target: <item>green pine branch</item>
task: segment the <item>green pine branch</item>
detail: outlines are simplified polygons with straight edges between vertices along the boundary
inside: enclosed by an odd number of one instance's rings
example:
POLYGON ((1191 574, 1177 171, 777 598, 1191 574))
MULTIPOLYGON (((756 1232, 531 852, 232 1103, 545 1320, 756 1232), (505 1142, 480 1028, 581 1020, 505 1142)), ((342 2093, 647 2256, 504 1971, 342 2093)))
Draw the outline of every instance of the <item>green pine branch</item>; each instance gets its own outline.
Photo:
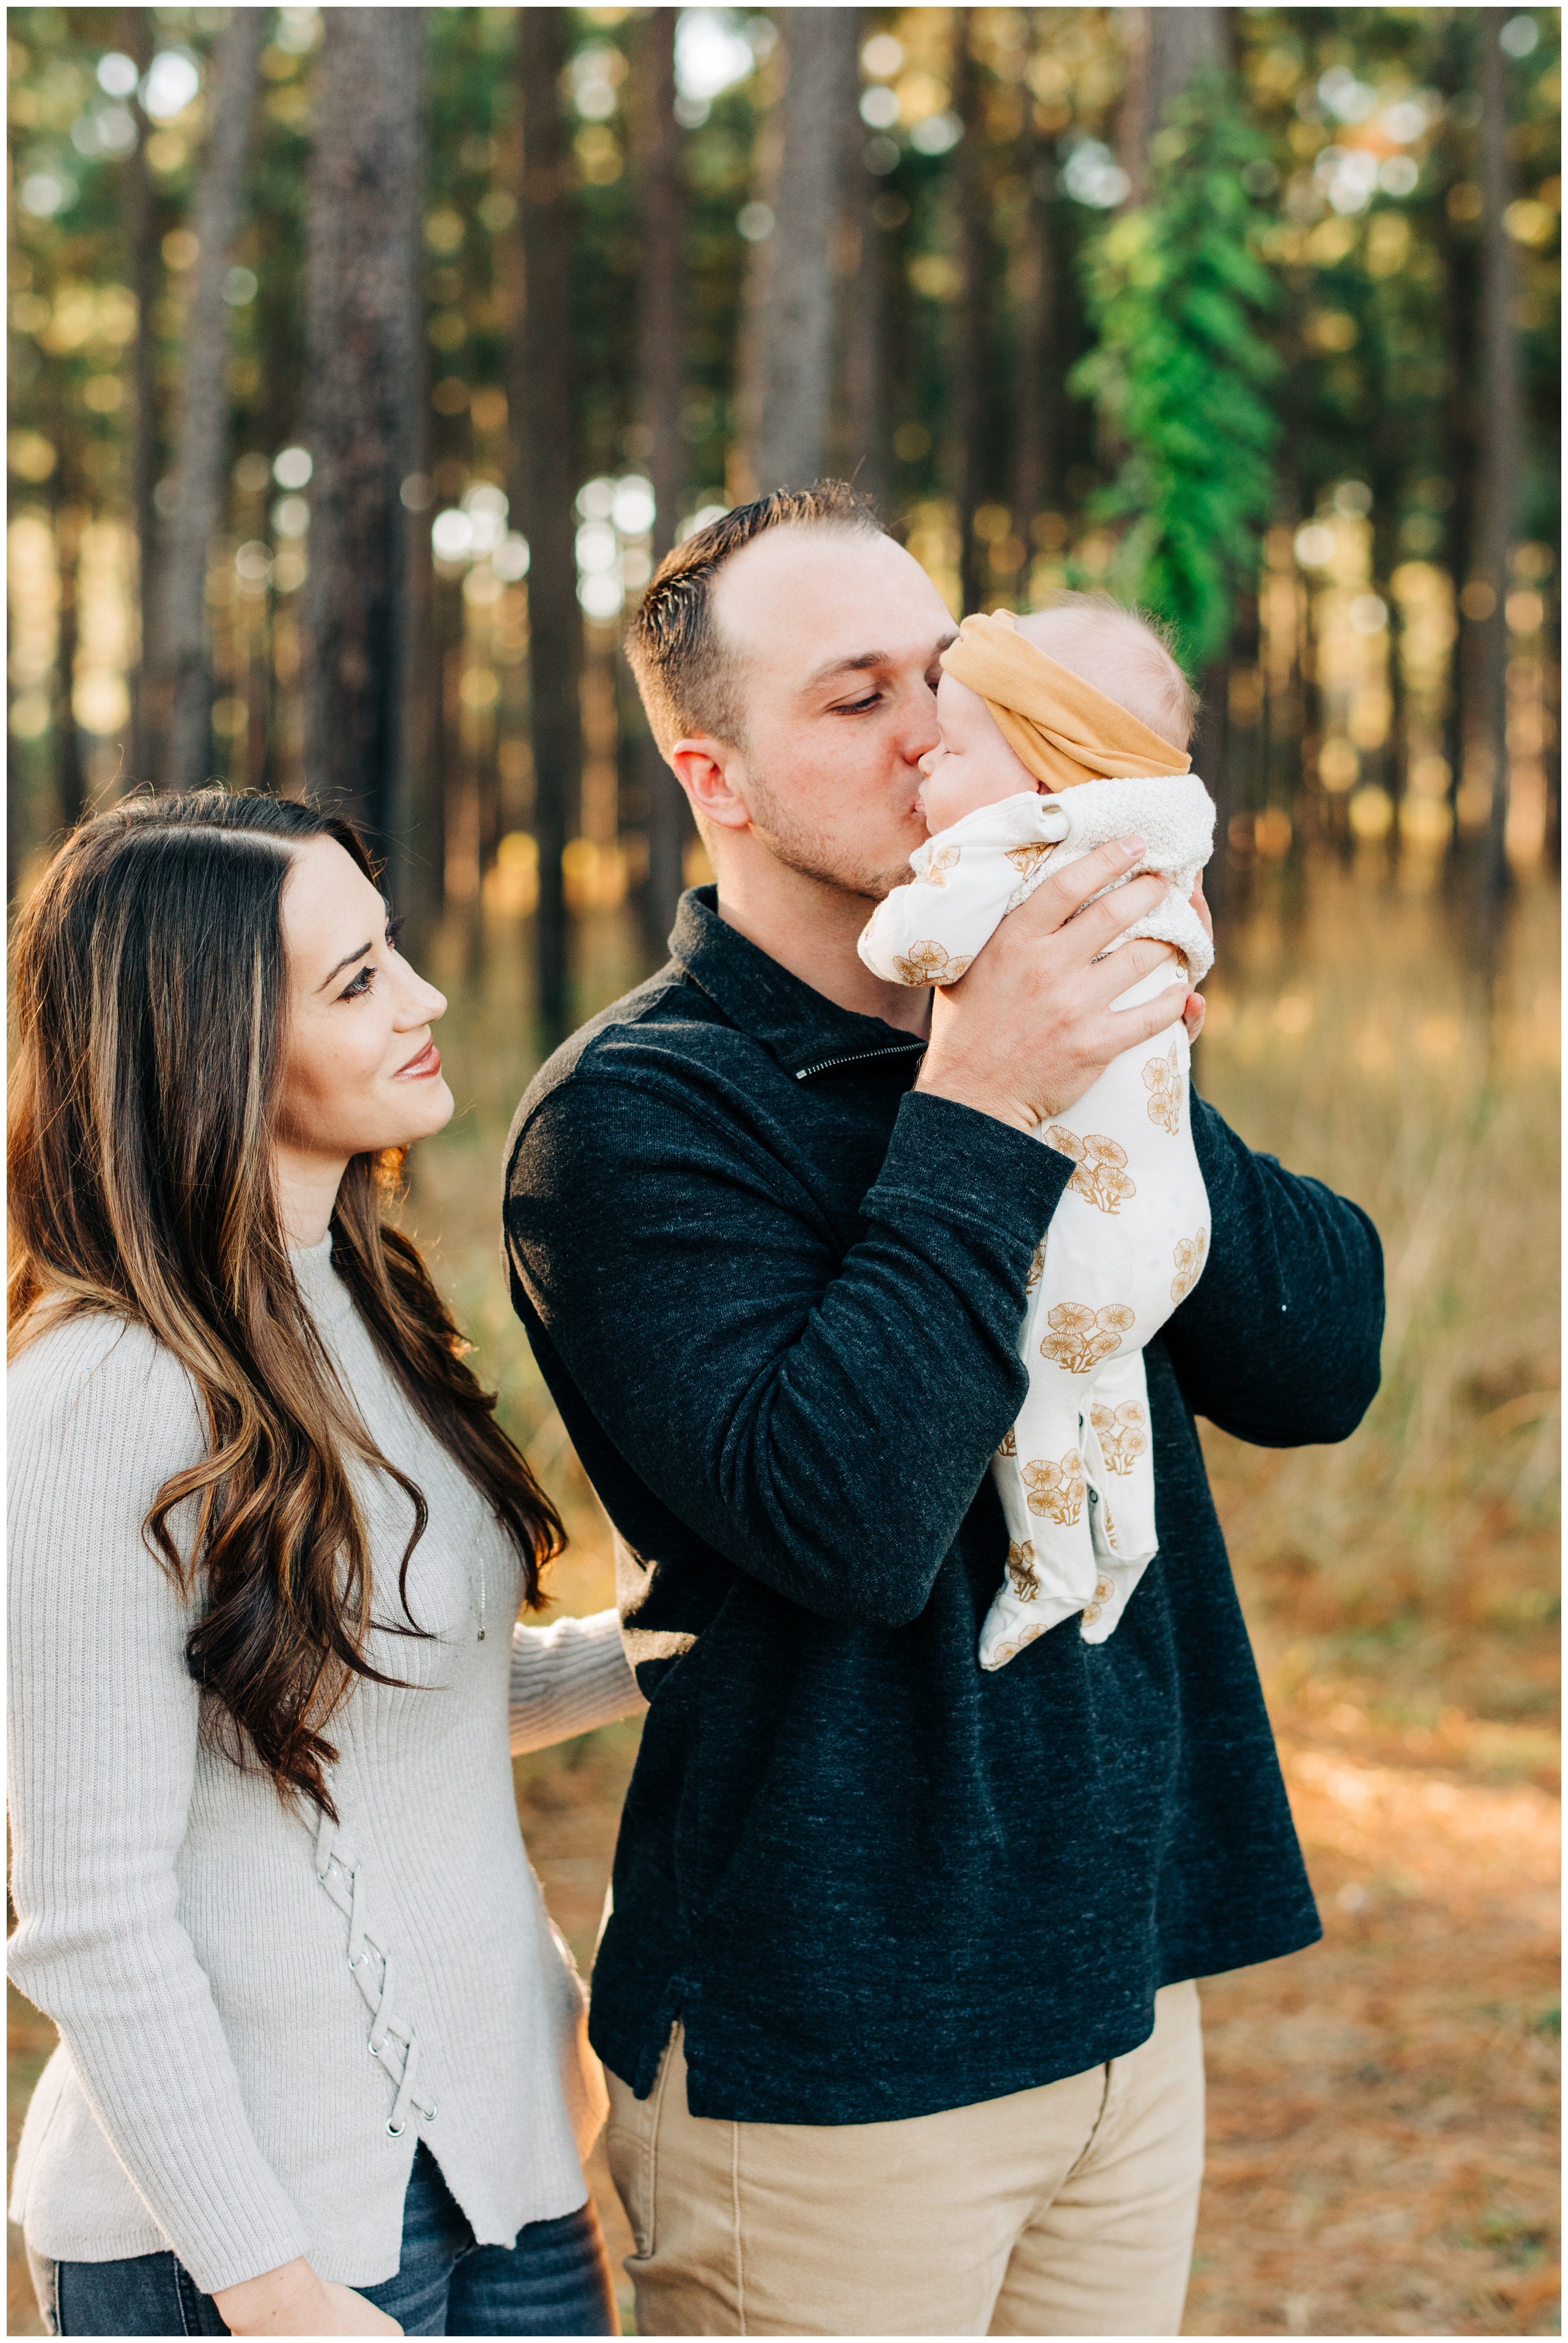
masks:
POLYGON ((1281 365, 1260 324, 1276 300, 1274 283, 1253 246, 1255 213, 1241 176, 1248 163, 1267 158, 1267 141, 1247 122, 1237 86, 1217 78, 1187 92, 1152 143, 1150 203, 1115 220, 1085 254, 1087 301, 1099 342, 1074 371, 1070 388, 1095 399, 1112 439, 1124 451, 1115 478, 1091 507, 1094 518, 1123 525, 1109 581, 1115 593, 1170 622, 1190 673, 1200 677, 1230 637, 1237 582, 1256 571, 1259 531, 1273 503, 1273 452, 1281 429, 1267 391, 1281 365))

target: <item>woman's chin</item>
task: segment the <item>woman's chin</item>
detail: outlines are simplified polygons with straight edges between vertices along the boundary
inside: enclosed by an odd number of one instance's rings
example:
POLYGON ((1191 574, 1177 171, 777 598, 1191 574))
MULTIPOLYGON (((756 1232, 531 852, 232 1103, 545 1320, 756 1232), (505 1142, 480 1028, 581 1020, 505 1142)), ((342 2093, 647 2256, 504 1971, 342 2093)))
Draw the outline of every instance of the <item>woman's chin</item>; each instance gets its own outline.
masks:
POLYGON ((437 1134, 450 1121, 455 1111, 455 1100, 444 1075, 424 1081, 414 1096, 403 1102, 399 1118, 400 1136, 387 1145, 408 1146, 437 1134))
POLYGON ((417 1136, 429 1137, 445 1128, 455 1113, 455 1098, 444 1076, 439 1076, 430 1085, 431 1095, 427 1104, 427 1113, 417 1136))

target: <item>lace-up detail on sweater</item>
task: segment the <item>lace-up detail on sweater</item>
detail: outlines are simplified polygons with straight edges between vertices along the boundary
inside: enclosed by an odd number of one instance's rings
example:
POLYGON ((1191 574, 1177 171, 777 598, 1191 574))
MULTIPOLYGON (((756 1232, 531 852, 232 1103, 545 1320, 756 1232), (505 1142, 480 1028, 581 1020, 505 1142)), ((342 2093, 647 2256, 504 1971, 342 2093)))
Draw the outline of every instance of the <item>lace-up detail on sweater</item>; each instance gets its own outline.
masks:
MULTIPOLYGON (((184 1656, 206 1590, 178 1585, 145 1549, 142 1523, 160 1487, 209 1454, 209 1429, 182 1366, 143 1329, 102 1317, 57 1323, 20 1353, 9 1374, 9 1784, 18 1927, 8 1950, 15 1981, 59 2024, 62 2046, 35 2094, 16 2165, 12 2207, 35 2250, 49 2260, 103 2260, 170 2251, 207 2294, 307 2254, 322 2278, 361 2288, 398 2269, 405 2195, 417 2137, 438 2141, 446 2179, 481 2245, 511 2244, 520 2227, 574 2211, 587 2196, 574 2131, 596 2114, 576 1984, 546 1926, 520 1836, 503 1717, 522 1748, 586 1731, 640 1705, 614 1614, 512 1629, 518 1557, 481 1493, 426 1426, 334 1270, 330 1241, 291 1256, 302 1297, 374 1440, 426 1493, 429 1525, 409 1561, 409 1603, 428 1641, 392 1646, 391 1685, 357 1678, 333 1721, 339 1826, 322 1832, 316 1806, 285 1809, 266 1773, 203 1732, 203 1697, 184 1656), (477 1641, 474 1600, 481 1545, 489 1585, 487 1638, 477 1641)), ((384 1475, 360 1479, 377 1606, 396 1602, 411 1517, 384 1475)))
POLYGON ((387 2129, 393 2137, 402 2137, 410 2108, 428 2124, 437 2117, 437 2102, 415 2092, 420 2049, 412 2026, 394 2013, 395 1964, 390 1951, 382 1947, 367 1931, 365 1865, 353 1852, 331 1817, 323 1811, 314 1835, 316 1872, 319 1884, 348 1922, 347 1963, 363 1996, 373 2014, 367 2046, 370 2056, 377 2059, 397 2087, 387 2129))

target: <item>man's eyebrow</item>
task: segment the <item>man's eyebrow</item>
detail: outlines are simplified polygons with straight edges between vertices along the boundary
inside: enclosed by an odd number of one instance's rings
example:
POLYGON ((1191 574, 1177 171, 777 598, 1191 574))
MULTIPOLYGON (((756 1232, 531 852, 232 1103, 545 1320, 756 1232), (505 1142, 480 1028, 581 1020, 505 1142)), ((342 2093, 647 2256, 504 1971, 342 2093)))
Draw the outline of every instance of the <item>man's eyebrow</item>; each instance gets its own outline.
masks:
POLYGON ((348 966, 367 955, 373 948, 373 941, 368 940, 349 953, 334 967, 317 989, 324 990, 348 966))
POLYGON ((829 661, 814 672, 808 679, 807 689, 812 689, 840 674, 846 675, 867 670, 890 664, 892 655, 883 650, 869 650, 858 655, 829 661))
MULTIPOLYGON (((873 649, 827 663, 808 679, 806 689, 813 689, 839 675, 848 675, 896 664, 896 655, 886 650, 873 649)), ((933 647, 931 657, 936 658, 958 638, 956 629, 939 639, 933 647)))

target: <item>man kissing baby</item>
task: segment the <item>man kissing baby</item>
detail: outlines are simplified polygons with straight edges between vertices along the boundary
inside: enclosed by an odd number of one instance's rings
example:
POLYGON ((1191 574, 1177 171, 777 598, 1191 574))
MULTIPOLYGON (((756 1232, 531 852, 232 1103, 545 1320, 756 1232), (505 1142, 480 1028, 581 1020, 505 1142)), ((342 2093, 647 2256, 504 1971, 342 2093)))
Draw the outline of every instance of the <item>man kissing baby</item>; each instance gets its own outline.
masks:
MULTIPOLYGON (((1128 1009, 1167 987, 1179 960, 1195 987, 1213 963, 1209 934, 1190 900, 1212 843, 1214 807, 1187 753, 1194 701, 1176 661, 1151 625, 1104 598, 1078 597, 1015 621, 1009 613, 967 618, 946 653, 937 698, 940 744, 921 759, 920 805, 931 837, 910 860, 914 877, 880 904, 859 942, 861 959, 881 978, 914 986, 956 983, 1001 920, 1053 872, 1111 840, 1141 832, 1148 848, 1141 867, 1169 880, 1165 900, 1110 948, 1143 935, 1163 940, 1169 956, 1111 1004, 1128 1009)), ((1199 1280, 1209 1246, 1209 1206, 1190 1131, 1188 1039, 1179 1024, 1171 1040, 1126 1050, 1040 1138, 1077 1167, 1035 1259, 1020 1348, 1030 1383, 1021 1412, 992 1463, 1010 1542, 1006 1575, 980 1630, 980 1664, 995 1670, 1046 1631, 1076 1614, 1085 1641, 1105 1641, 1158 1548, 1143 1348, 1199 1280)))

